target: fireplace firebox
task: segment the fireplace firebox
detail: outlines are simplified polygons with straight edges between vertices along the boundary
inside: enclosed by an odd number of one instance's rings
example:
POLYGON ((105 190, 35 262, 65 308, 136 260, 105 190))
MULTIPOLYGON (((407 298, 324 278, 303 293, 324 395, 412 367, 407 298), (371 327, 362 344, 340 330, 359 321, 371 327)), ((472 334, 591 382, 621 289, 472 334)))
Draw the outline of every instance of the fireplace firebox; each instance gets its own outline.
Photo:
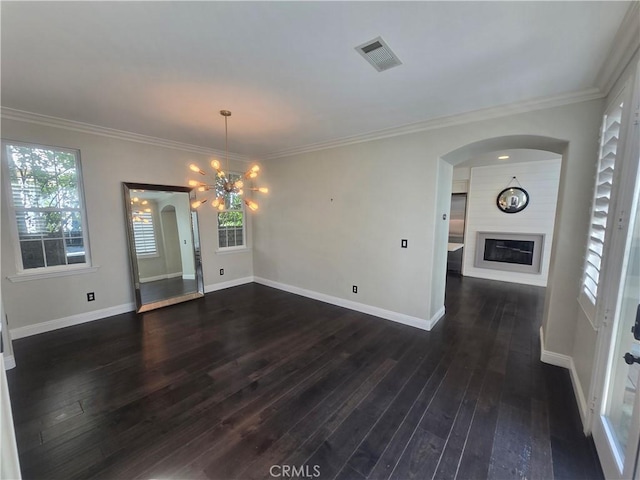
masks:
POLYGON ((541 264, 544 238, 544 234, 524 234, 489 232, 478 232, 477 236, 475 266, 479 268, 538 274, 541 272, 541 264))

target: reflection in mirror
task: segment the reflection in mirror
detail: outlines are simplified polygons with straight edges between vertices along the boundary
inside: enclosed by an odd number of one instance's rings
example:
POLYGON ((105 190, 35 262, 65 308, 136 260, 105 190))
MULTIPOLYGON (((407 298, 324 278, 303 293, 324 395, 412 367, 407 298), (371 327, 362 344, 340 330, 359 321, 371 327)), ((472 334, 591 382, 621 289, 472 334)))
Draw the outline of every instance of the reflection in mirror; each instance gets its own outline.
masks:
POLYGON ((499 209, 506 213, 516 213, 522 211, 529 204, 529 195, 525 189, 518 187, 510 187, 503 190, 498 194, 496 202, 499 209))
POLYGON ((184 187, 128 183, 123 183, 124 191, 132 273, 138 313, 203 296, 204 292, 200 259, 199 237, 197 227, 197 213, 190 208, 191 189, 184 187))

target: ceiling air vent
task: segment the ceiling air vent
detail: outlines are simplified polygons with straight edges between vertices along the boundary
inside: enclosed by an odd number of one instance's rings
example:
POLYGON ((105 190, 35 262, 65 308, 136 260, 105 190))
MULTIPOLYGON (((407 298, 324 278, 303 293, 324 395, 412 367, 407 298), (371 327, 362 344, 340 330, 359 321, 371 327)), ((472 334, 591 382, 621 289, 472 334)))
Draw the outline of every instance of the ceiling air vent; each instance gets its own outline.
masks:
POLYGON ((380 36, 355 48, 377 71, 381 72, 402 64, 398 57, 395 55, 381 37, 380 36))

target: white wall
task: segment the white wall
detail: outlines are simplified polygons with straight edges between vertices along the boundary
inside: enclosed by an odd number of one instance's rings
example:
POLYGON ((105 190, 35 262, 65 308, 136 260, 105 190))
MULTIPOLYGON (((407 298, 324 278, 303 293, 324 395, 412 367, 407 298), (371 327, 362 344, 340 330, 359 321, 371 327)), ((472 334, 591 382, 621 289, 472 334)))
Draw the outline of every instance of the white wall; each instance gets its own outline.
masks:
MULTIPOLYGON (((435 244, 434 228, 437 224, 438 203, 449 204, 451 191, 451 172, 443 183, 439 182, 438 159, 446 154, 469 144, 492 138, 532 135, 557 139, 557 145, 569 144, 562 166, 557 229, 553 241, 556 253, 555 266, 549 274, 554 287, 545 312, 545 331, 548 349, 568 354, 573 347, 578 288, 589 217, 587 205, 590 199, 602 102, 596 100, 426 131, 276 159, 268 163, 265 173, 272 191, 254 222, 254 272, 257 277, 350 301, 355 301, 427 321, 443 306, 433 293, 443 288, 445 279, 436 265, 445 261, 435 244), (409 249, 400 249, 401 238, 409 239, 409 249), (361 287, 357 296, 350 292, 354 283, 361 287)), ((519 148, 537 148, 528 144, 519 148)))
POLYGON ((168 275, 179 274, 182 276, 182 260, 180 252, 180 239, 178 233, 178 228, 175 208, 168 206, 162 209, 160 213, 162 228, 163 242, 165 250, 165 258, 166 270, 168 275))
POLYGON ((466 276, 540 286, 546 286, 549 269, 561 165, 561 160, 551 160, 523 163, 516 163, 497 166, 475 167, 471 169, 471 178, 467 201, 467 214, 465 228, 465 242, 462 274, 466 276), (478 232, 521 233, 541 234, 545 235, 540 274, 530 274, 519 272, 509 272, 475 267, 476 241, 478 232), (523 211, 513 214, 507 214, 499 210, 496 205, 496 197, 511 181, 514 176, 525 190, 529 193, 530 199, 529 205, 523 211))
MULTIPOLYGON (((432 277, 436 279, 446 277, 448 249, 447 248, 449 232, 449 219, 451 203, 450 196, 439 195, 436 200, 436 204, 434 213, 435 219, 435 223, 433 227, 434 254, 433 255, 434 260, 433 264, 432 277)), ((429 318, 437 318, 439 310, 444 313, 445 290, 446 284, 444 281, 433 281, 431 289, 431 298, 429 318)), ((443 160, 439 160, 437 167, 437 185, 446 185, 452 183, 453 166, 443 160)))
POLYGON ((177 224, 177 233, 178 237, 176 245, 179 250, 181 269, 184 278, 195 278, 195 271, 193 239, 191 225, 191 216, 189 199, 187 195, 183 194, 178 195, 174 194, 165 201, 158 204, 161 211, 167 206, 175 208, 175 216, 177 224))
MULTIPOLYGON (((201 154, 32 123, 2 119, 2 138, 79 149, 81 153, 92 260, 100 268, 94 273, 13 283, 6 276, 16 274, 16 260, 9 225, 6 201, 2 201, 2 291, 11 329, 19 335, 34 331, 26 327, 53 320, 87 318, 112 314, 132 309, 134 299, 130 276, 122 187, 121 181, 184 186, 190 177, 187 166, 194 161, 206 166, 210 157, 201 154), (86 292, 95 291, 96 301, 86 302, 86 292)), ((250 249, 225 256, 217 255, 216 212, 205 208, 199 214, 204 280, 208 290, 215 289, 217 284, 244 279, 252 275, 252 253, 250 249), (219 276, 218 268, 225 268, 225 276, 219 276)), ((246 165, 240 164, 235 169, 244 170, 246 165)))

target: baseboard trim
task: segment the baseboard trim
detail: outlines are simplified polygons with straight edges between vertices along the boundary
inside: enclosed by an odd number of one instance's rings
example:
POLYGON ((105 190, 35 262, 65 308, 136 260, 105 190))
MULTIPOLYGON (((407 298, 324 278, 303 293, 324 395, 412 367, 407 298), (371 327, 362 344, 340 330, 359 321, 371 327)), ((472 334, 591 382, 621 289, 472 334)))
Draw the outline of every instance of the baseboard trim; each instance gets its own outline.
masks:
MULTIPOLYGON (((209 293, 254 282, 274 288, 353 310, 424 330, 430 331, 446 313, 444 305, 428 320, 336 297, 282 283, 273 281, 259 277, 248 276, 228 281, 204 286, 205 293, 209 293)), ((10 329, 12 339, 18 339, 97 320, 129 312, 135 311, 135 303, 129 303, 83 313, 26 326, 10 329)), ((7 356, 6 363, 10 361, 7 356)))
POLYGON ((182 272, 174 272, 176 273, 164 274, 150 277, 140 278, 140 283, 147 283, 161 280, 174 278, 183 277, 182 272))
POLYGON ((11 336, 13 340, 43 333, 67 327, 102 319, 108 317, 134 311, 135 307, 134 302, 115 306, 74 315, 67 317, 56 319, 22 327, 10 329, 11 336))
POLYGON ((553 352, 546 350, 544 346, 544 332, 543 327, 540 327, 540 339, 541 355, 540 360, 544 363, 564 368, 569 370, 575 397, 581 418, 585 435, 590 432, 589 420, 589 409, 575 365, 573 357, 566 355, 553 352))
POLYGON ((244 277, 224 282, 217 283, 209 285, 205 285, 204 289, 205 293, 209 293, 224 289, 242 285, 254 282, 254 276, 247 276, 249 277, 244 277))
POLYGON ((443 306, 431 319, 427 320, 380 308, 313 291, 259 277, 254 277, 253 282, 291 293, 356 311, 417 328, 428 331, 432 329, 439 320, 444 316, 445 310, 443 306))
POLYGON ((4 366, 5 370, 9 370, 15 368, 16 364, 14 355, 4 355, 4 366))
POLYGON ((432 317, 429 321, 430 325, 429 331, 430 330, 439 322, 439 320, 443 318, 446 312, 444 304, 432 317))

